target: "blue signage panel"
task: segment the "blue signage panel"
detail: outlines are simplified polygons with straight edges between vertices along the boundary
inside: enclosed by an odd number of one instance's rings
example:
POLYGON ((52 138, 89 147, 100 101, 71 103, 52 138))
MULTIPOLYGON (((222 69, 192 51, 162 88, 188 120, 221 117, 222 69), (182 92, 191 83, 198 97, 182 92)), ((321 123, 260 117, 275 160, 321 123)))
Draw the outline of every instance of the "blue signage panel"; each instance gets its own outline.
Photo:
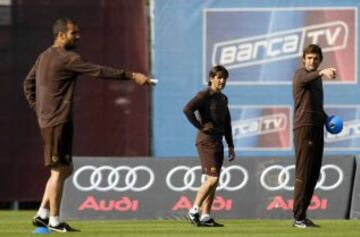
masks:
POLYGON ((337 79, 333 81, 324 80, 325 105, 328 114, 336 114, 344 118, 344 132, 335 136, 325 133, 325 153, 333 155, 352 154, 360 150, 355 121, 360 120, 357 107, 360 89, 358 81, 357 12, 360 3, 346 0, 339 2, 320 0, 315 2, 301 1, 280 1, 272 2, 256 0, 248 1, 204 1, 200 0, 188 1, 174 1, 158 0, 153 2, 153 75, 160 80, 153 94, 153 156, 158 157, 189 157, 196 156, 195 142, 196 130, 186 119, 182 112, 183 107, 199 91, 207 86, 208 72, 213 65, 222 64, 229 70, 230 75, 224 93, 228 96, 233 125, 233 134, 238 156, 293 156, 292 131, 293 103, 291 85, 294 71, 302 65, 302 51, 308 44, 315 43, 322 47, 324 59, 320 68, 333 67, 337 68, 337 79))

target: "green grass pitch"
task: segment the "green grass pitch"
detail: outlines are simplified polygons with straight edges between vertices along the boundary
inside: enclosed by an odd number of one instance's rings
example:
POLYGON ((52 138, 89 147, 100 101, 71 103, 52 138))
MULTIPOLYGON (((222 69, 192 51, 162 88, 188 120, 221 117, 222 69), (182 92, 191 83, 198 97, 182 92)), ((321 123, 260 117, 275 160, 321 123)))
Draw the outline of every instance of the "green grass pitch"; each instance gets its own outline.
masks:
MULTIPOLYGON (((222 237, 234 236, 239 237, 245 236, 256 237, 290 237, 294 236, 303 237, 335 237, 360 236, 360 221, 356 220, 316 220, 316 223, 320 224, 322 228, 317 228, 299 229, 291 227, 292 220, 218 220, 226 225, 222 228, 216 228, 196 227, 192 226, 185 220, 129 220, 125 221, 121 220, 115 221, 68 221, 73 227, 81 229, 81 232, 75 233, 64 233, 68 236, 99 237, 106 236, 122 237, 126 236, 133 237, 139 236, 143 237, 180 236, 189 237, 193 236, 198 237, 202 236, 207 237, 215 236, 222 237)), ((31 219, 36 211, 0 211, 0 237, 27 236, 39 236, 39 234, 31 234, 35 228, 31 225, 31 219)), ((63 235, 62 233, 51 233, 44 236, 56 236, 63 235)))

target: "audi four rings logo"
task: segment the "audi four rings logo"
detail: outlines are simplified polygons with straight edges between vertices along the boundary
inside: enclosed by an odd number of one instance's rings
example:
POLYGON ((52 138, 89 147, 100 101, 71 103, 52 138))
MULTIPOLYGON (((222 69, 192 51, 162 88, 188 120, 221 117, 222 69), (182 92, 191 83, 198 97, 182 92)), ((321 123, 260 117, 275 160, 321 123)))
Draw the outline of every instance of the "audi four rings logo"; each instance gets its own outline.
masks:
MULTIPOLYGON (((260 178, 260 182, 262 186, 266 189, 270 191, 274 191, 282 189, 289 190, 289 191, 294 190, 294 186, 291 186, 289 182, 291 177, 290 170, 295 169, 295 165, 284 166, 278 165, 273 165, 266 168, 262 173, 260 178), (265 181, 270 179, 270 171, 280 171, 275 177, 277 177, 276 185, 270 185, 265 181)), ((320 178, 316 186, 316 188, 327 191, 332 190, 338 187, 342 183, 344 176, 343 171, 337 166, 333 164, 328 164, 323 166, 322 165, 320 178), (326 173, 327 170, 332 170, 337 173, 337 180, 334 182, 326 185, 325 182, 327 176, 326 173)))
MULTIPOLYGON (((196 174, 196 170, 201 170, 200 166, 189 167, 187 166, 177 166, 169 171, 166 177, 166 183, 169 188, 174 191, 178 192, 187 190, 196 191, 198 190, 200 186, 195 186, 196 174), (177 186, 173 184, 174 180, 173 176, 177 173, 183 174, 182 179, 177 186)), ((217 189, 218 190, 236 191, 244 187, 248 181, 249 177, 247 170, 240 166, 233 165, 235 166, 223 167, 221 173, 219 180, 219 185, 217 189), (236 184, 230 185, 232 178, 236 173, 242 177, 236 177, 236 184)), ((203 174, 201 178, 201 183, 205 181, 205 177, 203 174)), ((201 172, 197 172, 199 176, 201 172)))
POLYGON ((89 165, 82 167, 76 171, 73 177, 73 183, 75 187, 79 190, 84 191, 89 191, 96 190, 102 192, 113 190, 118 192, 131 190, 137 192, 144 191, 151 187, 154 182, 155 177, 153 171, 149 168, 145 166, 130 167, 126 166, 120 166, 116 167, 106 166, 97 167, 89 165), (137 184, 141 172, 141 174, 145 173, 147 179, 145 184, 137 184), (84 178, 79 178, 81 175, 87 177, 84 182, 84 178), (125 175, 121 177, 120 173, 125 173, 125 175), (83 182, 80 185, 80 179, 83 182))
MULTIPOLYGON (((130 190, 136 192, 144 191, 150 188, 154 182, 155 178, 154 172, 149 167, 143 166, 132 167, 126 166, 120 166, 116 167, 108 166, 95 167, 95 166, 88 165, 80 168, 73 174, 73 183, 76 188, 81 191, 90 191, 94 190, 104 192, 112 190, 120 192, 130 190), (139 176, 143 177, 139 182, 139 176)), ((197 176, 201 181, 201 183, 205 181, 205 175, 200 176, 201 166, 190 167, 186 166, 177 166, 169 171, 166 177, 166 183, 169 188, 174 191, 179 192, 187 190, 197 191, 201 185, 196 185, 197 176)), ((284 166, 280 165, 273 165, 266 168, 262 173, 260 177, 261 186, 270 191, 275 191, 283 189, 290 191, 294 190, 294 186, 290 182, 291 175, 290 171, 295 169, 295 165, 284 166), (269 183, 269 181, 275 177, 275 182, 269 183)), ((249 177, 247 170, 240 166, 235 165, 227 167, 223 167, 221 173, 217 190, 237 191, 243 188, 247 184, 249 177)), ((321 167, 320 178, 316 186, 317 189, 326 190, 326 191, 335 189, 341 184, 344 178, 343 171, 337 166, 333 164, 328 164, 321 167), (334 172, 337 174, 331 180, 326 182, 327 176, 327 171, 334 172)))

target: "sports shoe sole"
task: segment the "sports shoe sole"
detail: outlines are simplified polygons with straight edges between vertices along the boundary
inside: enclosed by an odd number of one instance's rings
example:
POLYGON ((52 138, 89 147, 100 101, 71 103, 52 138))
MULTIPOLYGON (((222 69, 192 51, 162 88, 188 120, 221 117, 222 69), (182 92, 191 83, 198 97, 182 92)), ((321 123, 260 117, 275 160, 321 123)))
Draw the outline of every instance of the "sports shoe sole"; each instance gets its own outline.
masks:
POLYGON ((224 225, 222 224, 217 223, 213 224, 209 224, 200 222, 200 225, 198 226, 205 227, 224 227, 224 225))
POLYGON ((48 229, 56 232, 64 233, 69 232, 65 229, 59 229, 49 226, 48 225, 48 229))
POLYGON ((305 225, 300 225, 294 224, 291 226, 302 229, 309 228, 305 225))

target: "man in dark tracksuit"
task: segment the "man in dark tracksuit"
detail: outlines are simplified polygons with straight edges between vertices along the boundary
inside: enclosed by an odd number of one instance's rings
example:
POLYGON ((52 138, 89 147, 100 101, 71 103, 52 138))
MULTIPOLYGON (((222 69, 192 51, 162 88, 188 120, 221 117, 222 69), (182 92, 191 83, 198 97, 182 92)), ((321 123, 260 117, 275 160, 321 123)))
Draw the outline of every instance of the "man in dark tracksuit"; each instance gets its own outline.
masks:
POLYGON ((228 107, 228 98, 221 92, 224 88, 228 77, 228 71, 222 66, 218 65, 213 67, 209 74, 209 87, 201 91, 191 100, 187 104, 184 109, 184 113, 193 126, 198 129, 196 141, 196 145, 199 155, 202 169, 202 173, 206 175, 206 180, 201 186, 196 196, 193 207, 189 212, 187 216, 191 223, 197 226, 201 226, 214 227, 223 225, 216 222, 210 217, 211 207, 215 196, 216 188, 218 183, 224 156, 223 137, 225 137, 229 150, 229 161, 234 160, 235 156, 232 133, 230 113, 228 107), (196 118, 195 111, 199 112, 199 118, 196 118), (199 212, 201 207, 202 214, 201 218, 199 212))
POLYGON ((307 209, 310 204, 311 200, 320 172, 322 160, 324 143, 324 134, 323 127, 326 120, 327 116, 323 109, 323 89, 322 80, 325 76, 330 79, 335 79, 337 71, 333 68, 326 68, 319 71, 318 68, 323 58, 321 48, 313 44, 305 48, 303 54, 303 62, 304 66, 296 71, 294 76, 293 83, 294 115, 294 140, 296 160, 295 163, 295 180, 294 199, 293 212, 295 220, 293 226, 300 228, 314 227, 318 226, 308 219, 306 215, 307 209))
POLYGON ((47 182, 40 207, 36 215, 33 219, 33 225, 47 227, 53 231, 62 232, 74 231, 74 229, 64 222, 60 222, 59 217, 63 186, 66 178, 70 176, 73 170, 72 159, 72 147, 73 129, 72 116, 73 98, 77 76, 80 75, 85 75, 107 79, 118 80, 131 80, 140 85, 152 84, 148 77, 140 73, 126 71, 122 69, 117 69, 94 64, 83 60, 80 55, 72 50, 76 47, 80 38, 79 29, 76 23, 69 19, 58 19, 53 26, 55 40, 53 45, 40 54, 31 70, 24 81, 24 93, 31 107, 36 113, 44 147, 44 165, 50 168, 50 177, 47 182))

